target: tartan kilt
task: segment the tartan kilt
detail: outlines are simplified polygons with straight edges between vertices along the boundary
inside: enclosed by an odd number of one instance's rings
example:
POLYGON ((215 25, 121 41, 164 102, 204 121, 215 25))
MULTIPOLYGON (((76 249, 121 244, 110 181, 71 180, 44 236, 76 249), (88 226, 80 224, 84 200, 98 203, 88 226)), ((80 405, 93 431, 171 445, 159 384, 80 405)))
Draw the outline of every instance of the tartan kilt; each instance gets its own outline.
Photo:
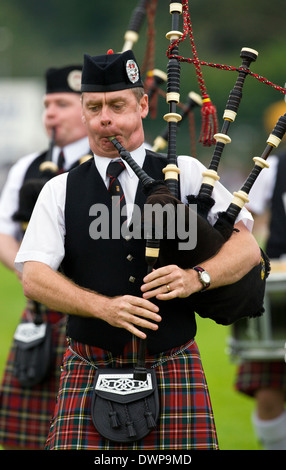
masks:
POLYGON ((111 353, 102 349, 82 344, 71 340, 64 358, 58 399, 55 412, 46 446, 46 450, 135 450, 142 449, 146 450, 155 449, 218 449, 215 425, 208 389, 197 345, 193 340, 180 348, 176 348, 153 356, 146 355, 146 366, 154 368, 156 372, 160 404, 160 414, 156 429, 152 430, 145 438, 133 443, 114 443, 102 437, 94 427, 91 416, 91 405, 94 376, 97 368, 130 368, 136 363, 137 353, 137 342, 135 338, 126 348, 122 356, 113 357, 111 353))
MULTIPOLYGON (((45 306, 41 306, 45 316, 45 320, 52 324, 52 340, 54 352, 54 357, 51 369, 46 379, 41 383, 29 388, 22 387, 13 373, 13 369, 16 349, 13 341, 9 353, 0 387, 0 445, 5 446, 17 447, 28 449, 43 450, 46 441, 50 426, 51 419, 53 415, 59 386, 60 370, 63 356, 67 346, 66 339, 66 316, 60 313, 47 310, 45 306)), ((31 319, 31 304, 29 301, 21 317, 21 321, 31 319)))
POLYGON ((263 388, 270 388, 284 390, 285 399, 286 401, 286 362, 282 361, 247 361, 241 364, 238 368, 235 384, 235 389, 240 392, 252 397, 254 397, 257 391, 263 388))

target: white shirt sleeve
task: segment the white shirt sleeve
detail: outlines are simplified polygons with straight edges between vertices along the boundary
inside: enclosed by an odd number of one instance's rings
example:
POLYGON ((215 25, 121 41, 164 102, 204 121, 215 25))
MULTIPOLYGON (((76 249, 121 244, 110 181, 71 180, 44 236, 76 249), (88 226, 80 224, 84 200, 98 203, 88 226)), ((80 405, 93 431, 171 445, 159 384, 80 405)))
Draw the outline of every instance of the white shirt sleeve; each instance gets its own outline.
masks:
POLYGON ((36 261, 44 263, 48 265, 54 270, 58 269, 64 256, 65 226, 65 217, 64 212, 66 193, 67 172, 53 178, 45 184, 38 198, 27 229, 19 250, 15 260, 15 268, 21 272, 25 261, 36 261))
MULTIPOLYGON (((202 180, 202 172, 206 169, 204 165, 196 159, 188 156, 180 156, 178 159, 178 165, 181 171, 180 176, 181 198, 184 203, 187 203, 186 197, 187 195, 198 194, 202 180)), ((210 210, 208 218, 209 222, 213 225, 217 218, 219 212, 225 211, 233 199, 233 195, 220 183, 216 181, 213 191, 212 196, 215 200, 215 204, 210 210)), ((252 231, 253 225, 253 218, 250 212, 244 207, 240 212, 237 218, 236 222, 243 221, 248 230, 252 231)))

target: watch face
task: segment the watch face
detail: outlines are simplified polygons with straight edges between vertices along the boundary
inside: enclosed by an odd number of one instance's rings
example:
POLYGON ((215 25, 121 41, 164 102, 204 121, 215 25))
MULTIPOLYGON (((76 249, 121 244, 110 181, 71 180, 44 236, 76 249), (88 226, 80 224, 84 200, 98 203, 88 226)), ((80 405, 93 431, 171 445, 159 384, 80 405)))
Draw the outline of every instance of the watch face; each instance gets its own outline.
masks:
POLYGON ((201 273, 201 277, 202 281, 206 284, 209 284, 210 282, 210 275, 205 271, 201 273))

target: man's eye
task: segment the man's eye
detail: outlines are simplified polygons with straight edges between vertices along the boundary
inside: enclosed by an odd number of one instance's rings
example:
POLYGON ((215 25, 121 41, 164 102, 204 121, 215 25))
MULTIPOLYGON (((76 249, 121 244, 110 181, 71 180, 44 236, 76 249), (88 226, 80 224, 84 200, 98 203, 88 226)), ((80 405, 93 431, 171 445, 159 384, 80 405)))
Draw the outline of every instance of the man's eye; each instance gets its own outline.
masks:
POLYGON ((123 104, 115 104, 114 103, 113 108, 115 111, 119 111, 123 108, 123 104))

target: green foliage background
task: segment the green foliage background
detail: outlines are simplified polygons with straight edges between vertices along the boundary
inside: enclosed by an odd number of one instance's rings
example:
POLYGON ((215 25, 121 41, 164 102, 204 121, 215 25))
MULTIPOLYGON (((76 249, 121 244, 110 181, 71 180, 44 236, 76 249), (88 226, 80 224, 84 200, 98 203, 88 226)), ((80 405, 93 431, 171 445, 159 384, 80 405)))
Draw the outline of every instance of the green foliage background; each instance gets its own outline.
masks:
MULTIPOLYGON (((42 77, 45 69, 50 66, 82 62, 84 52, 93 55, 104 53, 110 48, 120 52, 124 42, 124 35, 135 7, 139 4, 139 0, 130 0, 106 2, 83 2, 79 0, 46 0, 42 2, 35 0, 4 0, 1 5, 0 20, 0 27, 8 28, 10 40, 7 46, 1 49, 1 28, 0 32, 0 76, 23 77, 42 77)), ((242 47, 250 47, 260 52, 257 61, 251 65, 251 70, 267 78, 282 87, 286 80, 286 63, 284 59, 286 43, 285 28, 285 0, 276 0, 275 5, 266 0, 240 0, 239 2, 203 0, 188 1, 196 47, 199 59, 209 62, 240 66, 240 51, 242 47)), ((268 133, 264 130, 263 116, 268 106, 275 101, 283 100, 282 94, 250 77, 247 78, 237 120, 230 132, 232 143, 224 152, 223 165, 234 169, 251 168, 253 156, 262 152, 268 133)), ((203 66, 203 72, 209 94, 217 109, 221 127, 223 112, 229 93, 235 82, 237 74, 203 66)), ((171 18, 168 0, 158 0, 155 21, 155 67, 165 71, 167 66, 166 52, 169 42, 164 36, 171 28, 171 18)), ((181 83, 181 101, 184 103, 190 90, 199 92, 194 66, 190 64, 182 64, 181 83)), ((167 111, 167 104, 160 99, 157 119, 153 120, 148 117, 145 122, 146 138, 150 143, 165 127, 162 117, 167 111)), ((141 29, 138 42, 132 47, 138 60, 142 65, 147 43, 147 19, 141 29)), ((186 124, 180 130, 178 140, 178 153, 190 153, 188 129, 186 124)), ((211 150, 197 144, 197 155, 204 163, 210 160, 211 150)), ((180 54, 186 57, 193 57, 188 38, 180 49, 180 54)), ((199 109, 196 113, 197 128, 200 127, 199 109)))

